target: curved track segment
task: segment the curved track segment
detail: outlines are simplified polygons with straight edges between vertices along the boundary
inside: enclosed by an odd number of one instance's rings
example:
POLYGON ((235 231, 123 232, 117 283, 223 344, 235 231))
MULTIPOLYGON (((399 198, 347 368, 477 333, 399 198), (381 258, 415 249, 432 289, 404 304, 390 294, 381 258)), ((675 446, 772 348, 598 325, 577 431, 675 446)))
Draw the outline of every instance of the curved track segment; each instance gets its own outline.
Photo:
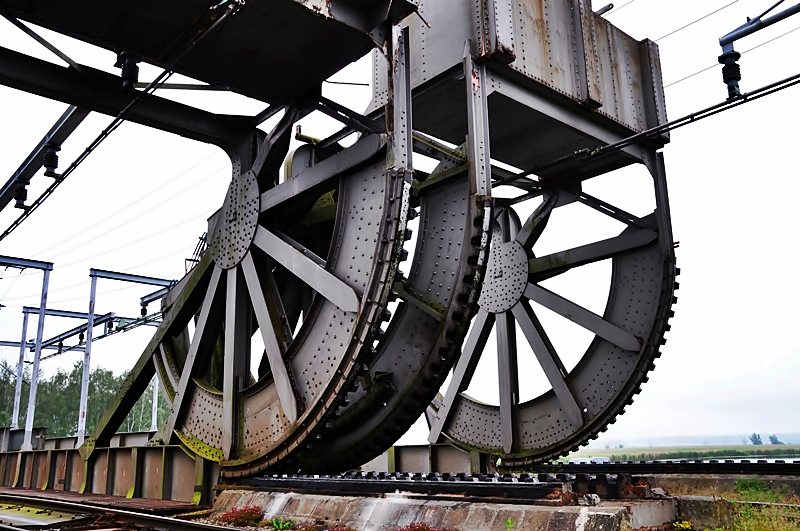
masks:
POLYGON ((347 389, 316 442, 297 455, 295 469, 325 472, 341 471, 361 465, 390 446, 419 418, 448 373, 468 328, 469 314, 477 297, 481 269, 486 256, 484 216, 490 213, 488 206, 470 193, 470 178, 462 168, 444 181, 420 187, 419 195, 420 219, 413 263, 407 278, 400 278, 394 285, 400 301, 385 331, 380 334, 368 360, 352 386, 347 389))
MULTIPOLYGON (((408 185, 386 168, 386 149, 381 138, 365 137, 351 150, 367 156, 327 182, 338 194, 337 214, 330 226, 329 248, 323 261, 302 229, 293 230, 286 213, 293 209, 295 224, 306 210, 295 200, 288 205, 271 200, 296 184, 290 180, 266 191, 259 190, 251 172, 234 178, 209 243, 214 262, 202 281, 180 297, 192 297, 193 291, 204 292, 202 302, 183 309, 183 319, 175 318, 169 326, 175 338, 161 343, 156 362, 172 403, 172 413, 162 432, 165 443, 173 430, 182 443, 204 458, 220 461, 227 476, 251 474, 274 464, 301 444, 319 423, 357 367, 356 361, 376 317, 384 312, 382 303, 394 274, 393 262, 401 247, 395 244, 407 199, 408 185), (250 339, 257 329, 263 340, 266 363, 253 383, 250 371, 250 339), (184 357, 175 340, 186 346, 185 327, 196 314, 195 331, 184 357), (302 325, 293 333, 300 316, 299 306, 303 314, 302 325)), ((338 161, 329 159, 328 167, 338 161)))
POLYGON ((652 368, 672 313, 676 271, 669 226, 663 210, 641 219, 628 215, 628 227, 618 236, 545 256, 535 257, 531 248, 546 228, 551 213, 565 193, 550 193, 521 228, 509 206, 498 209, 491 250, 477 315, 447 391, 435 399, 427 412, 431 443, 443 436, 462 448, 499 455, 505 466, 543 460, 568 453, 606 429, 633 399, 652 368), (598 315, 541 286, 540 282, 577 267, 609 259, 612 264, 609 294, 603 315, 598 315), (596 335, 574 369, 567 371, 537 314, 542 306, 596 335), (499 405, 489 405, 465 395, 493 327, 497 342, 499 405), (519 387, 526 377, 517 370, 517 345, 523 341, 527 342, 552 389, 526 403, 519 402, 519 387))

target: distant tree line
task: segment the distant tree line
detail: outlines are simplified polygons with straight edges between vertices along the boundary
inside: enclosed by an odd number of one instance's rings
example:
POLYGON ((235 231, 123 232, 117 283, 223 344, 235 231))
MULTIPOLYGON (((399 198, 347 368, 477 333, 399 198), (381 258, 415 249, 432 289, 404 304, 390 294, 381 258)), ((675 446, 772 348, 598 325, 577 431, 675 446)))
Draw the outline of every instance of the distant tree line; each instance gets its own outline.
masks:
MULTIPOLYGON (((753 445, 762 445, 763 443, 761 436, 756 433, 752 433, 749 438, 753 445)), ((780 441, 776 435, 770 435, 769 438, 770 444, 777 445, 781 445, 786 444, 780 441)))
MULTIPOLYGON (((60 369, 49 378, 40 378, 38 384, 34 426, 47 428, 47 437, 75 436, 77 430, 83 362, 79 359, 68 373, 60 369)), ((88 394, 86 427, 87 433, 91 433, 114 398, 127 377, 127 372, 115 377, 111 371, 98 367, 90 371, 88 394)), ((16 369, 3 360, 0 364, 0 427, 10 427, 12 418, 16 381, 16 369)), ((148 431, 151 426, 153 381, 138 401, 120 428, 119 432, 148 431)), ((24 428, 26 420, 30 380, 30 371, 26 369, 23 379, 19 425, 24 428)), ((160 392, 158 408, 158 420, 160 425, 165 421, 169 413, 169 404, 160 392)))

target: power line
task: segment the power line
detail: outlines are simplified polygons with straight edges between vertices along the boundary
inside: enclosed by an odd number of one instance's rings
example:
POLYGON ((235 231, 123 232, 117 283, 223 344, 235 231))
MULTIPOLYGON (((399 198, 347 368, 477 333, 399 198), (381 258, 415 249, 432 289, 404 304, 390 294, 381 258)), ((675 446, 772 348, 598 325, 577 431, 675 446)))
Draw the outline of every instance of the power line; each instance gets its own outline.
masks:
POLYGON ((737 3, 740 0, 734 0, 734 1, 708 14, 701 17, 696 20, 662 36, 654 40, 657 42, 666 38, 701 21, 737 3))
POLYGON ((626 3, 622 5, 617 8, 612 10, 606 14, 606 16, 617 12, 623 9, 633 3, 636 0, 631 0, 626 3))
MULTIPOLYGON (((741 56, 742 55, 759 48, 767 44, 771 43, 796 31, 800 28, 799 26, 793 29, 753 47, 741 52, 741 56)), ((664 86, 665 89, 672 86, 689 79, 695 76, 705 72, 713 68, 720 66, 718 63, 716 63, 685 77, 664 86)))
POLYGON ((0 235, 0 242, 11 233, 45 201, 55 190, 86 158, 125 121, 134 107, 143 97, 151 94, 168 80, 178 66, 201 41, 237 12, 240 7, 244 4, 244 0, 236 0, 229 3, 225 12, 208 28, 189 44, 167 68, 142 91, 137 93, 127 105, 95 139, 43 193, 0 235))
POLYGON ((800 73, 792 76, 736 97, 728 99, 720 103, 639 133, 613 143, 592 148, 584 148, 539 166, 499 180, 492 185, 495 186, 504 185, 522 179, 531 174, 536 174, 560 164, 578 159, 585 160, 591 160, 603 155, 614 152, 647 139, 660 136, 668 132, 761 98, 778 92, 790 87, 800 84, 800 73))
MULTIPOLYGON (((162 200, 139 212, 131 218, 111 226, 105 227, 104 231, 100 233, 92 235, 84 241, 73 245, 71 249, 64 252, 61 256, 69 255, 87 245, 95 243, 98 239, 114 232, 120 227, 124 226, 163 205, 175 200, 182 193, 177 196, 165 196, 162 200)), ((218 171, 214 170, 205 177, 192 183, 199 184, 208 180, 218 175, 218 171)), ((72 237, 72 239, 84 234, 86 232, 81 232, 72 237)), ((95 225, 101 227, 102 221, 95 225)), ((113 218, 116 214, 108 217, 113 218)), ((42 254, 47 251, 45 251, 37 254, 42 254)), ((201 215, 209 212, 205 211, 201 215)))
POLYGON ((324 82, 326 83, 340 85, 344 85, 359 86, 368 87, 371 85, 368 83, 351 82, 347 82, 335 81, 325 80, 324 82))
MULTIPOLYGON (((35 258, 46 253, 50 253, 54 250, 64 246, 81 236, 85 236, 88 228, 102 226, 107 228, 106 232, 89 237, 85 242, 76 244, 72 247, 76 248, 91 242, 107 234, 117 228, 127 223, 130 219, 109 227, 105 226, 106 221, 113 219, 125 212, 138 205, 140 201, 148 197, 157 191, 163 192, 165 187, 160 183, 158 185, 145 192, 135 199, 129 201, 127 205, 102 219, 94 221, 90 227, 81 229, 73 235, 58 242, 55 246, 51 246, 32 255, 31 258, 35 258)), ((214 153, 198 162, 189 168, 175 175, 167 180, 167 186, 172 185, 191 175, 191 172, 196 168, 204 164, 218 154, 214 153)), ((176 195, 169 197, 165 200, 155 204, 148 208, 138 213, 135 217, 137 217, 147 213, 169 201, 188 192, 185 190, 176 195)), ((193 182, 194 185, 204 182, 217 175, 218 170, 214 170, 199 180, 193 182)))

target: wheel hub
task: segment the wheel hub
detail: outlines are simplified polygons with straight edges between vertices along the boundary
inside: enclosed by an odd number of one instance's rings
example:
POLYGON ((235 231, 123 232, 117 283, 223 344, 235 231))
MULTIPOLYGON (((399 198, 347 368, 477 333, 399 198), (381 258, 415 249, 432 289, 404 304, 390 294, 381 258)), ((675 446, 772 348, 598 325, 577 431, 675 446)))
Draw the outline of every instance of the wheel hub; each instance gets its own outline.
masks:
POLYGON ((494 244, 489 257, 484 283, 478 303, 482 308, 491 313, 500 313, 509 310, 521 299, 528 281, 528 257, 522 246, 515 241, 494 244))
POLYGON ((250 247, 257 229, 260 210, 260 195, 257 182, 253 172, 248 172, 233 179, 230 185, 223 205, 211 243, 211 249, 215 262, 224 269, 230 269, 236 266, 244 257, 250 247))

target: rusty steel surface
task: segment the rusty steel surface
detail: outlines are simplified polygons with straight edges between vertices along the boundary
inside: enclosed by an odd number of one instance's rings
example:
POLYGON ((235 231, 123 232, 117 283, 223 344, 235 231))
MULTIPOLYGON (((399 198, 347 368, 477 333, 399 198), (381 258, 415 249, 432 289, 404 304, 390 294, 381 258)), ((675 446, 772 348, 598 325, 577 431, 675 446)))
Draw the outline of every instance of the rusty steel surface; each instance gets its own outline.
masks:
MULTIPOLYGON (((381 21, 378 4, 364 9, 365 13, 354 20, 336 10, 341 1, 328 1, 328 10, 315 9, 314 2, 288 0, 250 1, 240 13, 196 49, 179 67, 180 73, 207 83, 225 85, 242 94, 271 103, 289 103, 314 90, 325 79, 374 47, 367 20, 381 21), (293 75, 281 75, 291 71, 293 75)), ((110 3, 99 0, 42 1, 38 0, 3 0, 0 4, 0 12, 114 51, 124 50, 165 68, 223 11, 208 9, 213 4, 205 0, 127 0, 110 3)), ((393 3, 393 17, 410 12, 411 6, 404 1, 393 3)))
POLYGON ((85 494, 75 492, 20 488, 0 487, 0 496, 12 495, 25 497, 40 500, 44 503, 51 500, 63 501, 98 508, 115 508, 161 515, 169 515, 198 510, 203 507, 196 504, 169 500, 163 500, 140 498, 127 498, 123 496, 115 496, 89 493, 85 494))
MULTIPOLYGON (((272 131, 263 133, 252 118, 238 120, 236 134, 219 132, 212 142, 223 146, 233 165, 230 186, 218 212, 209 219, 209 246, 201 260, 162 298, 163 321, 95 430, 80 449, 2 455, 4 485, 47 487, 53 476, 59 489, 160 499, 177 498, 199 503, 218 474, 226 480, 274 471, 335 472, 355 467, 385 451, 425 412, 434 443, 444 438, 467 450, 498 455, 507 463, 541 460, 571 451, 606 428, 640 390, 667 330, 677 282, 662 148, 668 136, 647 137, 596 159, 563 161, 565 154, 614 142, 666 122, 657 46, 650 41, 635 41, 592 12, 588 0, 418 1, 421 17, 405 17, 414 7, 407 2, 347 4, 344 0, 272 0, 248 2, 174 67, 176 71, 272 103, 289 104, 272 131), (617 221, 620 230, 606 238, 545 255, 534 251, 538 238, 552 229, 551 212, 578 203, 617 221), (631 164, 643 164, 652 180, 656 209, 638 217, 583 192, 581 182, 631 164), (166 423, 146 448, 109 449, 113 435, 156 373, 172 410, 166 423), (364 116, 318 95, 322 80, 375 47, 373 100, 364 116), (605 309, 598 315, 539 284, 553 277, 601 261, 611 265, 605 309), (595 335, 575 367, 567 370, 536 315, 542 305, 595 335), (497 334, 499 404, 480 403, 465 394, 493 326, 497 334), (521 402, 517 349, 529 345, 551 388, 531 401, 521 402), (297 122, 315 110, 341 122, 341 132, 320 141, 300 136, 307 144, 290 154, 289 145, 297 122), (437 160, 431 173, 413 169, 414 152, 437 160), (263 339, 264 353, 250 351, 254 334, 263 339), (359 141, 345 149, 338 141, 357 132, 359 141), (452 369, 451 387, 436 396, 452 369)), ((98 45, 135 54, 157 65, 170 65, 218 15, 200 1, 131 2, 0 0, 0 11, 98 45)), ((194 138, 207 139, 209 132, 188 120, 177 130, 194 138)))

